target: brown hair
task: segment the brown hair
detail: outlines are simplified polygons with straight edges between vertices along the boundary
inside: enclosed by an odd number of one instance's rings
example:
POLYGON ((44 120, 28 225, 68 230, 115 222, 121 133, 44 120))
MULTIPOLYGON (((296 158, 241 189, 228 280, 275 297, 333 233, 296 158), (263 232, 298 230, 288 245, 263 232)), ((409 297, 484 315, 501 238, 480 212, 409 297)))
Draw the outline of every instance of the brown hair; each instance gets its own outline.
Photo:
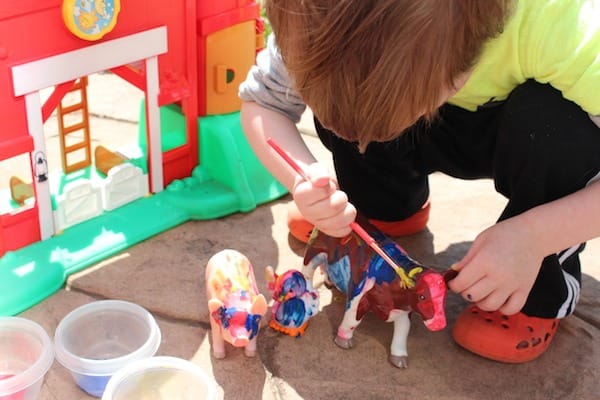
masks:
POLYGON ((390 141, 422 117, 433 117, 442 100, 443 90, 453 88, 456 77, 472 68, 485 41, 501 33, 512 0, 266 0, 266 11, 284 62, 301 96, 323 125, 335 131, 339 136, 358 143, 362 151, 370 141, 390 141))

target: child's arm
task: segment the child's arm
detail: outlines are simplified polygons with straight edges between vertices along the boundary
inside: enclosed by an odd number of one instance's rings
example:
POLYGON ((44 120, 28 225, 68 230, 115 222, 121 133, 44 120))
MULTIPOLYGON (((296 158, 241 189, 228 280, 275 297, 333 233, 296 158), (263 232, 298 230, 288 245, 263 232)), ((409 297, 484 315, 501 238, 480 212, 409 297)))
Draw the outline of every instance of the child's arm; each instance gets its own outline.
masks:
POLYGON ((256 155, 267 169, 285 186, 290 190, 299 209, 303 216, 325 233, 334 236, 344 236, 350 233, 350 223, 355 220, 356 210, 348 201, 346 194, 338 189, 336 181, 330 174, 327 168, 317 162, 303 140, 294 122, 284 115, 278 112, 264 107, 254 102, 243 102, 241 114, 242 125, 247 138, 256 155), (265 141, 270 137, 280 145, 307 173, 310 181, 304 181, 265 141))
POLYGON ((476 304, 481 308, 489 311, 498 310, 507 315, 516 313, 523 307, 536 278, 543 259, 548 255, 600 236, 600 182, 595 182, 577 192, 552 202, 541 205, 521 214, 498 223, 478 235, 466 256, 453 267, 460 271, 457 277, 448 283, 450 288, 476 304))
POLYGON ((272 34, 268 40, 266 48, 259 53, 256 64, 251 68, 245 81, 240 85, 239 94, 243 101, 241 111, 242 125, 247 138, 255 153, 268 170, 291 192, 298 207, 303 216, 325 233, 334 236, 344 236, 350 232, 350 224, 354 219, 356 212, 353 206, 348 203, 346 194, 338 190, 336 181, 325 167, 317 163, 302 139, 296 125, 306 107, 300 95, 295 91, 275 42, 275 38, 272 34), (309 181, 304 182, 270 147, 265 140, 270 136, 308 173, 309 181))
POLYGON ((268 109, 254 102, 242 102, 241 119, 243 129, 247 139, 257 156, 268 170, 292 193, 297 174, 279 157, 273 151, 265 140, 271 136, 302 168, 307 169, 309 165, 317 162, 303 140, 294 122, 281 113, 268 109))

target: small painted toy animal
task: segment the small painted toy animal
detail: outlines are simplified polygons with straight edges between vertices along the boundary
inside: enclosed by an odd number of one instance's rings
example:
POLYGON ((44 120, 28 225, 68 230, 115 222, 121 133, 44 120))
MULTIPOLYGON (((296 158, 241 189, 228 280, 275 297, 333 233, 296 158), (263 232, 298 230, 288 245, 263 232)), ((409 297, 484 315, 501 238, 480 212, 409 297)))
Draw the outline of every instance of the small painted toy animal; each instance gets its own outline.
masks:
POLYGON ((255 277, 251 263, 244 255, 235 250, 227 249, 219 252, 212 256, 206 266, 206 279, 208 303, 211 325, 213 353, 215 358, 220 359, 225 357, 225 341, 236 347, 245 347, 245 356, 252 357, 256 354, 256 343, 260 320, 267 310, 267 305, 264 297, 258 290, 255 277))
POLYGON ((273 303, 271 307, 271 319, 269 323, 270 327, 276 330, 291 336, 298 337, 303 335, 308 325, 309 319, 317 314, 319 305, 318 292, 314 290, 310 281, 307 281, 301 271, 293 269, 289 270, 278 276, 270 266, 266 268, 266 278, 269 290, 272 292, 273 303))
POLYGON ((397 272, 377 254, 355 232, 344 239, 334 238, 314 230, 306 250, 304 259, 305 273, 313 274, 316 267, 324 268, 329 281, 346 295, 346 310, 334 341, 340 347, 346 349, 351 348, 353 332, 367 311, 373 311, 380 319, 395 323, 389 359, 394 366, 405 369, 408 365, 407 338, 410 326, 409 314, 413 311, 421 315, 426 327, 433 331, 441 330, 446 326, 445 301, 447 290, 443 275, 413 261, 398 245, 362 218, 357 221, 380 245, 402 269, 397 272))

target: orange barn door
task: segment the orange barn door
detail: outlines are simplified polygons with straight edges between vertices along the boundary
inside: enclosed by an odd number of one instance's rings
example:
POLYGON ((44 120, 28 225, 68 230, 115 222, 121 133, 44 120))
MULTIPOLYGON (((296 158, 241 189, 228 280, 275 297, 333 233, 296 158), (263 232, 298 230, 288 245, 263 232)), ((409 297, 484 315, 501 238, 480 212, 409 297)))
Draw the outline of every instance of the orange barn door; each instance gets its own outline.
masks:
POLYGON ((248 71, 255 62, 256 46, 256 22, 252 20, 229 27, 207 36, 206 45, 206 113, 210 115, 230 113, 240 110, 241 102, 238 96, 238 87, 245 78, 248 71))

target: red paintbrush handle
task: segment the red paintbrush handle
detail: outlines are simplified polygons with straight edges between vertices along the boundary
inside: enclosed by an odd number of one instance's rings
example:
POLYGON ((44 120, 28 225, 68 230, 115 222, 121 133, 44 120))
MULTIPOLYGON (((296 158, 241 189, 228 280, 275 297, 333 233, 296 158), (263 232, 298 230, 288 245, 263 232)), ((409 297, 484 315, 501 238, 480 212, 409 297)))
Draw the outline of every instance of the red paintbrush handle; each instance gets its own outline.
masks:
POLYGON ((369 244, 376 241, 371 237, 358 223, 354 221, 350 225, 353 231, 357 233, 365 242, 369 244))
POLYGON ((287 163, 291 167, 300 175, 306 180, 308 180, 307 176, 303 169, 277 144, 273 140, 272 138, 267 138, 267 142, 287 163))
POLYGON ((391 267, 397 271, 401 269, 396 263, 379 245, 375 239, 361 226, 356 222, 352 222, 350 225, 353 231, 359 235, 374 251, 388 263, 391 267))

